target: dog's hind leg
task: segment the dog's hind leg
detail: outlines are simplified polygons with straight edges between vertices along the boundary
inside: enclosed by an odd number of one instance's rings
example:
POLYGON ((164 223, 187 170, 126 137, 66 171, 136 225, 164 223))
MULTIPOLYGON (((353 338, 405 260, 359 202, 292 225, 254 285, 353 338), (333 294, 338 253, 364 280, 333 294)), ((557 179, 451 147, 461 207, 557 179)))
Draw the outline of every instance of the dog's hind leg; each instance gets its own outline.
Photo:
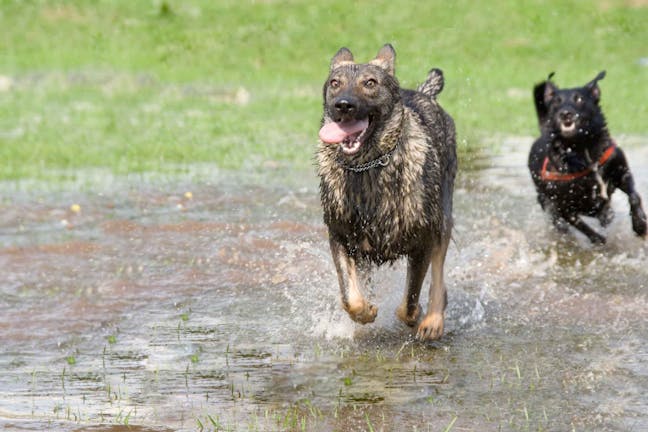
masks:
POLYGON ((342 305, 349 315, 352 320, 364 324, 372 322, 375 320, 377 313, 377 307, 369 303, 362 294, 358 274, 358 264, 353 256, 349 255, 345 247, 338 241, 330 236, 330 246, 334 263, 336 268, 341 294, 342 305))
POLYGON ((628 169, 622 177, 619 188, 627 194, 630 206, 630 212, 633 230, 638 235, 645 238, 647 231, 647 218, 642 206, 640 195, 636 192, 632 175, 628 169))
POLYGON ((440 243, 434 245, 431 252, 432 279, 429 294, 428 306, 426 314, 422 321, 419 325, 416 338, 420 340, 431 340, 440 338, 443 334, 444 326, 444 313, 447 303, 447 295, 444 280, 444 274, 443 270, 447 250, 449 242, 449 235, 445 235, 440 241, 440 243))
POLYGON ((405 296, 396 311, 397 317, 408 326, 412 327, 417 323, 421 313, 421 307, 419 304, 419 298, 422 285, 428 269, 430 266, 430 259, 431 251, 429 247, 425 247, 408 256, 408 263, 405 296))
POLYGON ((629 197, 632 225, 634 232, 638 235, 642 237, 646 237, 648 225, 646 215, 642 207, 640 195, 636 192, 629 197))
POLYGON ((647 218, 642 206, 641 198, 636 190, 634 180, 627 162, 625 155, 621 149, 617 147, 614 163, 617 165, 611 175, 612 182, 620 188, 628 197, 630 208, 630 213, 633 231, 639 236, 645 237, 648 230, 647 218))

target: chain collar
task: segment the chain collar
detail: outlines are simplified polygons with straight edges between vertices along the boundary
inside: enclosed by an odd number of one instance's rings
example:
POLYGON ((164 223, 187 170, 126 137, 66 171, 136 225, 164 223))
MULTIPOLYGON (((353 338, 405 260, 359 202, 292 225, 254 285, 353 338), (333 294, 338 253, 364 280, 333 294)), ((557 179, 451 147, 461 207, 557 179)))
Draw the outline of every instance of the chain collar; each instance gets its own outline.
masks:
POLYGON ((353 172, 358 173, 364 172, 377 167, 384 167, 388 165, 392 159, 392 156, 398 146, 400 139, 396 144, 390 151, 375 159, 371 161, 362 164, 356 165, 349 165, 341 161, 339 157, 337 159, 338 163, 345 169, 353 172))

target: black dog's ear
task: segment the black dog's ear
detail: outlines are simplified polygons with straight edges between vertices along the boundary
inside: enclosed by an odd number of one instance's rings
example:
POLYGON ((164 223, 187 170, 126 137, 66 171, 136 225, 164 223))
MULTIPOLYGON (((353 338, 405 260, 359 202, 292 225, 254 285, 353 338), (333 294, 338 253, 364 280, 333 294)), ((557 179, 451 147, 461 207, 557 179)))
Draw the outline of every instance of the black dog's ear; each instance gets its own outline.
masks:
POLYGON ((345 47, 341 47, 332 59, 331 61, 330 68, 331 71, 337 67, 346 64, 350 64, 354 63, 353 55, 350 50, 345 47))
POLYGON ((585 86, 590 92, 594 98, 597 103, 600 99, 601 94, 600 89, 598 86, 598 81, 603 79, 605 77, 606 73, 605 71, 601 71, 594 79, 585 86))
POLYGON ((547 80, 540 83, 535 86, 533 92, 534 98, 534 102, 538 119, 539 126, 542 132, 543 125, 545 125, 548 119, 548 104, 558 88, 550 81, 555 72, 551 72, 548 77, 547 80))
POLYGON ((550 81, 546 81, 544 87, 543 101, 547 106, 549 103, 553 98, 558 89, 558 87, 550 81))
POLYGON ((376 65, 386 70, 389 75, 394 76, 395 72, 395 60, 396 54, 394 49, 391 44, 387 43, 380 49, 375 59, 372 60, 368 63, 376 65))

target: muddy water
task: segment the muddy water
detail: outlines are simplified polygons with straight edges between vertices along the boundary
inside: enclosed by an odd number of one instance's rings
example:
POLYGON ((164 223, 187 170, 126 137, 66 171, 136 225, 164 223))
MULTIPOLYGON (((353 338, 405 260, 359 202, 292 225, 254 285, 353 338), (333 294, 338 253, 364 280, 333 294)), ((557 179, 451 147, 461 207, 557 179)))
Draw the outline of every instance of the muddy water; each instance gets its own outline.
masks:
MULTIPOLYGON (((52 185, 38 183, 2 184, 0 191, 0 425, 4 430, 135 431, 197 430, 424 431, 577 430, 648 431, 648 245, 631 234, 627 202, 619 191, 614 196, 615 217, 606 247, 593 248, 579 235, 562 236, 552 230, 535 201, 525 162, 530 138, 505 139, 500 156, 481 158, 461 171, 456 190, 456 228, 446 267, 449 296, 446 337, 435 343, 416 343, 411 330, 400 324, 393 314, 403 292, 404 263, 377 270, 368 294, 380 308, 376 322, 365 327, 351 322, 340 309, 334 270, 327 247, 313 170, 269 169, 257 174, 215 171, 212 167, 195 167, 183 175, 118 178, 87 172, 81 182, 52 185)), ((627 150, 641 193, 648 200, 648 142, 630 139, 627 150)))

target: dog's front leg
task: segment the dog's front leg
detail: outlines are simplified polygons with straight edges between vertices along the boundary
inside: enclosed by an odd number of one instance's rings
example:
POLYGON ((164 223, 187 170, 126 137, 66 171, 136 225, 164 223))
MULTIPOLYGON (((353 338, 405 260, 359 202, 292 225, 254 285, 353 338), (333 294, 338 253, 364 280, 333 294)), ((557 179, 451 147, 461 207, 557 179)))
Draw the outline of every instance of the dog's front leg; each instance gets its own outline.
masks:
POLYGON ((568 233, 568 226, 569 226, 555 206, 548 198, 544 198, 546 199, 540 200, 542 208, 548 212, 551 218, 552 223, 557 230, 561 233, 568 233))
POLYGON ((353 256, 350 255, 342 243, 330 236, 329 235, 330 246, 333 259, 336 268, 341 294, 342 305, 349 315, 352 320, 364 324, 372 322, 375 320, 377 313, 377 307, 369 303, 362 294, 358 274, 358 264, 353 256))
POLYGON ((417 339, 422 340, 432 340, 440 338, 443 334, 444 326, 444 313, 447 303, 447 294, 444 282, 444 264, 449 241, 449 237, 441 240, 441 244, 434 244, 431 255, 432 279, 429 293, 428 308, 425 316, 419 325, 417 333, 417 339))
POLYGON ((405 295, 396 312, 397 317, 408 326, 412 327, 417 323, 421 313, 421 307, 419 304, 419 298, 422 285, 428 269, 430 266, 430 248, 426 247, 419 251, 416 251, 408 256, 408 262, 405 295))
POLYGON ((573 214, 564 217, 569 223, 588 237, 590 241, 594 244, 606 244, 606 238, 600 234, 593 229, 586 223, 577 214, 573 214))

